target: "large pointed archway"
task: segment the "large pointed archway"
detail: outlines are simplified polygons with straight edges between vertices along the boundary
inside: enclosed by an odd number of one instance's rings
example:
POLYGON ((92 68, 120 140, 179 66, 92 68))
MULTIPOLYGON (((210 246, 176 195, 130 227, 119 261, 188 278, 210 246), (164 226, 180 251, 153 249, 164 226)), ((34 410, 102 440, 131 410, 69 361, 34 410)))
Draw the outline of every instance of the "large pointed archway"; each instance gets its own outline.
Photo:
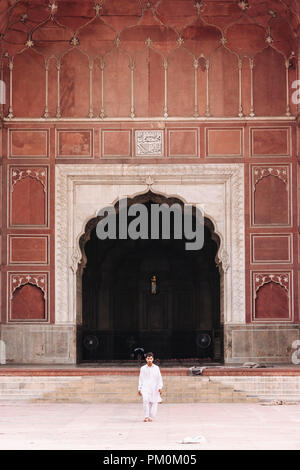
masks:
MULTIPOLYGON (((167 240, 160 235, 159 239, 117 239, 98 240, 96 226, 100 218, 96 216, 87 223, 85 231, 80 240, 80 244, 83 255, 82 292, 82 323, 78 328, 78 352, 80 361, 122 360, 132 360, 134 348, 140 347, 146 350, 152 350, 161 359, 206 359, 221 360, 222 329, 220 315, 220 276, 216 260, 220 241, 214 230, 214 226, 208 218, 204 218, 204 247, 200 250, 186 251, 186 238, 176 239, 172 236, 167 240)), ((167 198, 150 191, 127 201, 129 206, 143 203, 150 211, 152 204, 177 204, 183 208, 183 202, 176 198, 167 198)), ((114 206, 119 217, 119 202, 114 206)), ((198 217, 196 208, 193 217, 198 217)))
POLYGON ((70 345, 68 362, 77 362, 81 353, 80 327, 83 323, 82 300, 82 278, 86 263, 85 254, 83 248, 96 224, 96 216, 101 208, 123 199, 145 194, 150 187, 155 194, 159 194, 168 199, 172 196, 178 198, 186 204, 200 208, 205 217, 205 223, 211 226, 210 232, 217 235, 220 241, 220 247, 217 252, 216 261, 220 269, 220 298, 221 324, 224 329, 224 344, 221 349, 225 364, 240 360, 240 350, 237 345, 236 339, 239 332, 243 332, 245 321, 245 266, 244 211, 244 170, 242 164, 157 164, 118 164, 110 165, 102 163, 84 165, 56 164, 56 199, 60 203, 56 205, 55 220, 55 328, 59 329, 63 338, 67 338, 63 343, 70 345))

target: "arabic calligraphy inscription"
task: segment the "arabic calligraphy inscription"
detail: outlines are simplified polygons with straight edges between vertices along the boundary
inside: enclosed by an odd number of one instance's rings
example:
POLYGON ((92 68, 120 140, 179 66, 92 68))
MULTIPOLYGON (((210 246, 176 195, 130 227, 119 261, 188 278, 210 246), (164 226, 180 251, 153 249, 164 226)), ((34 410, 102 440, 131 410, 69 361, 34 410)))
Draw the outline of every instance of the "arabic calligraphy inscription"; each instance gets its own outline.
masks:
POLYGON ((163 130, 150 130, 148 131, 136 131, 135 136, 136 152, 136 156, 163 156, 163 130))

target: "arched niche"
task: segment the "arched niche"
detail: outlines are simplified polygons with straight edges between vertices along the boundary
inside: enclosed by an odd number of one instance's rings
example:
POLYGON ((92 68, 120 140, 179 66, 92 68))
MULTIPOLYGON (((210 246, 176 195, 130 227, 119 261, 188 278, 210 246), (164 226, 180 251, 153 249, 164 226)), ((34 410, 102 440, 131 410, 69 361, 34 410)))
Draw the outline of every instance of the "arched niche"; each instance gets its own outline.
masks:
POLYGON ((14 292, 11 301, 11 321, 25 321, 44 320, 46 314, 45 305, 46 307, 45 298, 45 294, 40 287, 30 283, 26 283, 18 287, 14 292))
POLYGON ((283 116, 286 112, 286 71, 285 60, 284 56, 271 47, 268 47, 254 57, 253 80, 254 109, 257 116, 283 116), (275 76, 277 80, 273 80, 275 76))
POLYGON ((162 55, 153 47, 144 47, 142 50, 137 52, 134 57, 135 68, 134 71, 134 108, 136 117, 145 116, 163 116, 165 88, 165 74, 163 65, 164 59, 162 55))
POLYGON ((14 115, 18 117, 43 117, 45 106, 45 86, 46 78, 45 61, 44 57, 33 49, 28 48, 15 56, 13 61, 12 82, 12 89, 13 111, 14 115), (39 94, 37 92, 35 83, 38 83, 39 89, 39 94))
POLYGON ((63 55, 60 61, 60 81, 59 85, 60 89, 60 109, 62 117, 87 117, 89 113, 90 87, 90 83, 89 60, 87 55, 82 52, 75 46, 63 55))

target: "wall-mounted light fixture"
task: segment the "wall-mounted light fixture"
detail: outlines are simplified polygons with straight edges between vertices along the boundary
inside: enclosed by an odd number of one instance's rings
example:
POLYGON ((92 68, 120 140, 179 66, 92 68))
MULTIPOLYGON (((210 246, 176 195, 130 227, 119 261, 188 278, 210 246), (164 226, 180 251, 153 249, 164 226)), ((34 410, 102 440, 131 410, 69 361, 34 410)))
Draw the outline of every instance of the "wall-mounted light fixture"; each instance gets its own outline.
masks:
POLYGON ((150 288, 151 295, 156 295, 158 293, 157 288, 157 277, 156 275, 152 275, 150 283, 151 282, 150 286, 151 290, 150 288))

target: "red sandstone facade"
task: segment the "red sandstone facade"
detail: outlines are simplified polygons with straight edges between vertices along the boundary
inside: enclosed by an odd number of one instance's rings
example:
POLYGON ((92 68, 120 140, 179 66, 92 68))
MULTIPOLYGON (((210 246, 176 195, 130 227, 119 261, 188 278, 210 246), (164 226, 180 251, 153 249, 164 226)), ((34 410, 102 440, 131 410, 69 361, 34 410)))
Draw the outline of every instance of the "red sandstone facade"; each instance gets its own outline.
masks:
MULTIPOLYGON (((23 325, 55 325, 55 242, 56 232, 55 209, 55 167, 59 164, 71 165, 160 164, 242 164, 244 168, 244 206, 245 248, 245 321, 235 329, 245 331, 239 340, 245 359, 289 362, 292 349, 292 340, 299 338, 300 276, 299 195, 300 182, 299 161, 299 105, 293 102, 293 82, 299 78, 299 6, 297 0, 273 1, 205 0, 201 3, 190 0, 144 0, 28 1, 15 2, 6 0, 0 4, 1 26, 1 76, 6 85, 6 103, 1 106, 2 126, 0 137, 1 167, 1 302, 0 337, 5 341, 10 327, 14 328, 14 345, 6 344, 8 360, 14 362, 60 362, 59 354, 46 355, 47 345, 41 343, 28 359, 18 353, 24 346, 23 325), (138 130, 162 130, 163 143, 161 155, 140 155, 137 145, 138 130), (285 343, 277 354, 272 352, 272 337, 285 343), (254 349, 249 345, 258 330, 263 333, 254 349), (275 336, 280 330, 284 336, 275 336)), ((224 348, 231 349, 230 331, 233 327, 229 325, 224 340, 224 348)), ((74 362, 75 353, 67 358, 62 353, 61 362, 74 362)))

